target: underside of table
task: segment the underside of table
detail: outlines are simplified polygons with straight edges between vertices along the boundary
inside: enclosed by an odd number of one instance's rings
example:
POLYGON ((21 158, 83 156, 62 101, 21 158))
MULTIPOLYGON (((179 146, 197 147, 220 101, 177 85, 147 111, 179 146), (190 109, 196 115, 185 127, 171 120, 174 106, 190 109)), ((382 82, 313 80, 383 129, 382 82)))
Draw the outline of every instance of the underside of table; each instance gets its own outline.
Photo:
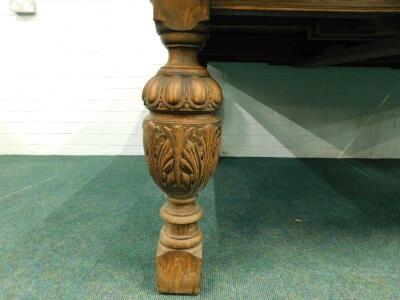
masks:
POLYGON ((218 113, 223 97, 220 87, 205 68, 208 60, 235 61, 257 61, 306 67, 355 64, 397 66, 400 61, 400 40, 397 36, 400 32, 399 18, 400 4, 398 0, 368 0, 310 1, 246 0, 242 1, 224 0, 153 0, 153 15, 157 31, 169 53, 169 60, 146 85, 143 91, 143 100, 150 113, 145 119, 143 125, 143 136, 145 155, 153 179, 166 196, 166 202, 161 209, 161 216, 165 223, 161 230, 156 256, 157 288, 160 293, 195 294, 200 293, 202 257, 202 233, 197 223, 202 217, 202 210, 196 201, 199 193, 213 174, 219 158, 221 139, 221 123, 218 113), (204 48, 210 35, 210 43, 204 48))

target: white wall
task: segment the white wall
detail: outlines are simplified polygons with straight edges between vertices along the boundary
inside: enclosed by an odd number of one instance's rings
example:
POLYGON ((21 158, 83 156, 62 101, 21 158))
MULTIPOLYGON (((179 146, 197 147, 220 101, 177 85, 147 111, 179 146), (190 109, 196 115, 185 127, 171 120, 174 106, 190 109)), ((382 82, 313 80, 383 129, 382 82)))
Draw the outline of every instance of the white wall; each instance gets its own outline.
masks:
POLYGON ((37 0, 37 15, 33 17, 23 16, 19 17, 9 11, 8 1, 0 1, 0 154, 142 154, 141 131, 141 119, 148 113, 141 102, 141 91, 144 84, 167 59, 166 51, 160 42, 152 20, 152 7, 150 1, 107 0, 101 1, 75 0, 65 1, 37 0))
MULTIPOLYGON (((144 84, 166 60, 166 52, 155 31, 152 19, 152 8, 149 1, 75 0, 37 0, 37 16, 15 16, 9 10, 7 1, 0 2, 0 154, 77 154, 88 155, 143 154, 141 139, 141 120, 147 113, 141 102, 141 91, 144 84)), ((314 70, 295 69, 288 67, 274 67, 263 64, 233 64, 213 63, 209 68, 223 86, 225 101, 221 114, 223 118, 223 155, 235 156, 312 157, 400 157, 400 72, 388 69, 331 68, 314 70)))

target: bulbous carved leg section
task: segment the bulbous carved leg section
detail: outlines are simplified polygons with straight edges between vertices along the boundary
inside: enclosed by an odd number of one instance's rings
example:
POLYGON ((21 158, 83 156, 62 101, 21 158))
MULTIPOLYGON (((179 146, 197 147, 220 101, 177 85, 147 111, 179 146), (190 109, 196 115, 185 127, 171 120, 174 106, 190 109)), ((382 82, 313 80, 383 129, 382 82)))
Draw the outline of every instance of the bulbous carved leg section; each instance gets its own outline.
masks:
POLYGON ((219 117, 212 114, 196 115, 172 115, 151 113, 144 121, 144 143, 146 158, 149 165, 151 175, 160 188, 167 194, 167 201, 161 209, 161 216, 165 223, 160 233, 160 239, 157 251, 157 289, 163 293, 179 293, 188 294, 199 293, 200 287, 202 251, 202 233, 197 223, 202 218, 202 210, 196 202, 197 194, 205 185, 214 172, 219 157, 221 134, 221 125, 219 117))
POLYGON ((202 216, 202 210, 196 203, 197 195, 205 185, 215 170, 219 155, 221 138, 221 128, 220 119, 216 116, 223 99, 222 91, 216 80, 212 78, 206 68, 199 63, 198 52, 205 44, 208 36, 210 16, 210 0, 153 0, 153 16, 157 31, 169 54, 168 61, 146 85, 143 90, 142 96, 145 106, 152 112, 143 122, 145 152, 151 175, 156 183, 167 195, 167 201, 161 210, 161 216, 165 222, 160 234, 160 239, 157 252, 157 286, 159 292, 192 294, 200 292, 200 281, 202 249, 202 234, 197 224, 202 216))
POLYGON ((197 194, 205 185, 214 172, 219 156, 221 137, 221 128, 220 117, 213 115, 177 115, 157 114, 153 113, 145 118, 143 126, 144 130, 144 145, 146 158, 150 168, 150 172, 153 178, 160 188, 167 194, 177 198, 187 198, 197 194))

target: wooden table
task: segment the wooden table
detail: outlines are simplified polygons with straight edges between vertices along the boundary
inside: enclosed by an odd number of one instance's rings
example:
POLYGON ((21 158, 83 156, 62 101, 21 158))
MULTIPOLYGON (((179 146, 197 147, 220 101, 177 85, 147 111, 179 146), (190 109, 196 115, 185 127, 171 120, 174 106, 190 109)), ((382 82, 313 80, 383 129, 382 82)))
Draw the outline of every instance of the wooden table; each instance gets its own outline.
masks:
POLYGON ((220 87, 207 71, 207 61, 249 61, 291 65, 299 67, 316 67, 332 65, 383 66, 397 67, 400 62, 400 1, 395 0, 213 0, 153 0, 154 16, 157 31, 169 52, 169 60, 145 86, 143 92, 143 100, 150 113, 145 119, 143 125, 143 135, 145 154, 153 179, 166 195, 166 202, 161 209, 161 216, 165 222, 161 232, 156 256, 157 284, 158 292, 196 294, 200 292, 202 253, 202 233, 197 223, 202 218, 202 210, 196 202, 197 196, 215 171, 220 151, 221 137, 221 122, 217 113, 222 102, 223 95, 220 87))

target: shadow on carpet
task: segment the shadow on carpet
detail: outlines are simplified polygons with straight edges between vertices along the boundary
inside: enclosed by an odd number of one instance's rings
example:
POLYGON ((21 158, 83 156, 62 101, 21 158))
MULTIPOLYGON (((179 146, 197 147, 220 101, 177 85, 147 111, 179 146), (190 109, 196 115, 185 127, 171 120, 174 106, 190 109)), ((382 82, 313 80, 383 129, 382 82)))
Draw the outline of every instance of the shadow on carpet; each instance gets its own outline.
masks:
POLYGON ((159 295, 155 292, 154 257, 161 221, 159 217, 159 209, 163 202, 163 195, 151 180, 143 157, 103 157, 1 156, 0 161, 2 172, 0 179, 0 294, 1 299, 279 299, 398 299, 400 294, 400 229, 400 161, 390 160, 271 159, 267 158, 222 158, 214 178, 200 195, 200 202, 206 212, 201 224, 205 234, 204 249, 202 294, 196 297, 159 295))

